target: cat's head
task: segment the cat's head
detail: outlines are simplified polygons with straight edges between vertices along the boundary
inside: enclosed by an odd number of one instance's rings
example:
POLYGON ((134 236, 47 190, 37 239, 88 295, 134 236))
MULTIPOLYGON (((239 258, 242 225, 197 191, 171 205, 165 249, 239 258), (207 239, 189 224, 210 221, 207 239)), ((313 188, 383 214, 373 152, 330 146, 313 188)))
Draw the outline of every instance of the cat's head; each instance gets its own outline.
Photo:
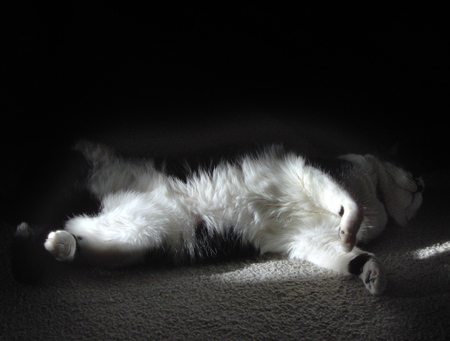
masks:
POLYGON ((422 203, 422 193, 424 189, 424 181, 419 177, 415 177, 409 172, 397 166, 390 162, 378 162, 378 189, 380 200, 384 203, 389 216, 398 224, 402 226, 412 219, 422 203))

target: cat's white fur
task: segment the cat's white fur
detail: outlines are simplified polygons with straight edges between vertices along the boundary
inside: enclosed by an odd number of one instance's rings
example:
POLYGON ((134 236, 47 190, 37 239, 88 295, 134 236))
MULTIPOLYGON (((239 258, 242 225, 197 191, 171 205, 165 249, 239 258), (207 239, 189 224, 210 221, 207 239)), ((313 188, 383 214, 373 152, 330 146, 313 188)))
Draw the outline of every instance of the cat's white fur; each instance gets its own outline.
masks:
POLYGON ((371 293, 379 294, 385 289, 386 279, 381 266, 375 257, 355 246, 356 242, 365 242, 379 235, 385 227, 389 217, 403 225, 413 216, 421 204, 422 198, 420 187, 423 183, 413 179, 410 174, 390 163, 380 161, 371 155, 347 155, 342 158, 353 163, 355 169, 349 178, 344 176, 342 181, 337 181, 326 172, 308 163, 303 157, 272 147, 257 156, 247 156, 234 163, 223 163, 211 171, 197 171, 184 181, 157 171, 151 161, 129 161, 117 155, 109 148, 82 142, 78 147, 93 164, 93 171, 89 184, 90 189, 102 202, 101 212, 94 216, 78 216, 68 220, 63 230, 51 232, 45 244, 46 249, 59 260, 73 260, 76 247, 83 257, 95 263, 108 266, 122 266, 142 261, 149 250, 166 249, 174 257, 181 255, 194 256, 197 241, 196 230, 201 223, 210 236, 225 235, 230 228, 245 243, 249 243, 263 253, 270 252, 282 253, 290 258, 305 259, 317 265, 345 274, 349 274, 349 263, 359 255, 364 254, 371 256, 362 265, 360 276, 371 293), (379 199, 381 194, 383 203, 379 199))

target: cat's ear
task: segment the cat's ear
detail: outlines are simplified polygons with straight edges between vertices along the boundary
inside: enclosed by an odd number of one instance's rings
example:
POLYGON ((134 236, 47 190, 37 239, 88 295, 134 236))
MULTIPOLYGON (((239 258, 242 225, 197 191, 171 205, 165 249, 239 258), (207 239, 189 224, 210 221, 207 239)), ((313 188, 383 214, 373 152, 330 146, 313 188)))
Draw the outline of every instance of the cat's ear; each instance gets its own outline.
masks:
POLYGON ((385 154, 385 159, 399 165, 406 170, 410 171, 415 177, 419 177, 423 171, 422 167, 423 153, 423 148, 420 144, 413 141, 397 141, 388 148, 385 154))
POLYGON ((394 158, 398 155, 399 149, 400 148, 399 146, 400 142, 398 141, 397 140, 394 144, 389 147, 386 153, 389 157, 394 158))
POLYGON ((381 148, 377 150, 376 156, 380 159, 384 161, 394 163, 398 163, 398 160, 397 160, 400 148, 400 143, 401 142, 397 141, 393 143, 391 143, 388 145, 381 146, 381 148))

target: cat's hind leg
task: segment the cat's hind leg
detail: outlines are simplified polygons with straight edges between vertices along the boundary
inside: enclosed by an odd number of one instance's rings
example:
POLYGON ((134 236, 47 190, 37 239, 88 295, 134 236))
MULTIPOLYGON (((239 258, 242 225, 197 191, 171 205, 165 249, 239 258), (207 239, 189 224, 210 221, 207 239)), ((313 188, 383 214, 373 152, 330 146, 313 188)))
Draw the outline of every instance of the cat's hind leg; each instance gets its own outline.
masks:
MULTIPOLYGON (((149 246, 144 243, 134 243, 126 238, 122 238, 119 234, 114 235, 114 231, 107 231, 107 229, 123 229, 123 236, 130 234, 131 230, 123 226, 119 226, 121 222, 105 222, 97 217, 77 217, 68 221, 64 230, 59 230, 50 232, 44 244, 45 249, 56 259, 60 261, 72 261, 77 260, 92 265, 112 268, 139 263, 143 261, 148 250, 149 246)), ((140 237, 136 235, 136 240, 140 237)))
POLYGON ((57 230, 49 234, 44 244, 45 249, 56 259, 60 261, 66 261, 70 262, 75 260, 96 266, 114 268, 139 263, 145 259, 146 248, 138 247, 128 243, 124 243, 117 240, 109 240, 103 239, 99 236, 90 235, 86 237, 76 234, 72 234, 65 230, 57 230))
POLYGON ((162 190, 160 193, 144 193, 124 192, 108 196, 102 201, 103 209, 97 216, 77 216, 67 221, 63 230, 51 232, 48 236, 44 246, 57 260, 70 261, 76 258, 94 265, 109 267, 118 267, 143 262, 149 252, 164 249, 173 254, 180 256, 189 251, 195 237, 195 217, 179 207, 178 202, 169 198, 170 194, 162 190))
POLYGON ((152 220, 143 216, 132 216, 133 212, 125 211, 118 215, 113 212, 104 212, 97 216, 81 216, 75 217, 66 222, 64 230, 50 232, 44 245, 48 252, 61 261, 72 261, 76 259, 89 264, 97 266, 114 268, 143 262, 149 250, 161 247, 165 237, 165 229, 159 229, 153 225, 152 220))
POLYGON ((45 249, 56 259, 60 261, 70 261, 74 260, 75 255, 77 247, 76 241, 76 237, 68 232, 63 230, 57 230, 59 231, 50 232, 44 244, 45 249))

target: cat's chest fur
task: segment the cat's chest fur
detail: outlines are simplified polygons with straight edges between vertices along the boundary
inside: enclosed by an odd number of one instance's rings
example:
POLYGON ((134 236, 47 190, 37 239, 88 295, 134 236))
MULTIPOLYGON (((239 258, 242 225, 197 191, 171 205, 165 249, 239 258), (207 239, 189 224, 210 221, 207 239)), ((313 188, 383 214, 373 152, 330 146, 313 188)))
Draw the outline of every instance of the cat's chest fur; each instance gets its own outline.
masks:
MULTIPOLYGON (((330 210, 323 207, 322 197, 328 196, 330 201, 339 201, 333 199, 333 195, 340 196, 342 192, 347 192, 344 187, 346 177, 350 177, 355 168, 352 162, 342 160, 332 165, 332 171, 317 164, 313 164, 307 159, 293 155, 278 156, 275 150, 271 150, 262 157, 258 158, 245 158, 234 164, 221 164, 209 172, 201 171, 184 181, 173 182, 185 207, 199 220, 206 221, 211 228, 217 227, 232 226, 241 231, 252 231, 290 229, 316 229, 320 226, 337 228, 340 220, 339 206, 330 210), (335 188, 335 194, 329 188, 335 188)), ((369 197, 375 193, 366 193, 362 190, 361 197, 369 197)), ((362 178, 362 182, 370 180, 362 178)))

